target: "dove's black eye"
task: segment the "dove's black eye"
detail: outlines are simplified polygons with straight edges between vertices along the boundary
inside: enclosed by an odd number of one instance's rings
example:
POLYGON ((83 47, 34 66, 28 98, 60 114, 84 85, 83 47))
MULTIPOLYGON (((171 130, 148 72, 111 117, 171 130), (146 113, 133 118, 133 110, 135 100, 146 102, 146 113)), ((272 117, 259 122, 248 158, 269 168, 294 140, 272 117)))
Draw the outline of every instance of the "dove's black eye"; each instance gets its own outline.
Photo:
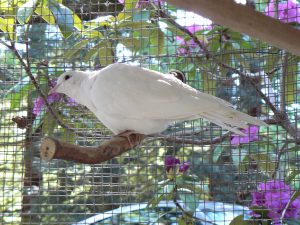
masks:
POLYGON ((67 80, 72 77, 69 75, 67 75, 63 78, 66 80, 67 80))

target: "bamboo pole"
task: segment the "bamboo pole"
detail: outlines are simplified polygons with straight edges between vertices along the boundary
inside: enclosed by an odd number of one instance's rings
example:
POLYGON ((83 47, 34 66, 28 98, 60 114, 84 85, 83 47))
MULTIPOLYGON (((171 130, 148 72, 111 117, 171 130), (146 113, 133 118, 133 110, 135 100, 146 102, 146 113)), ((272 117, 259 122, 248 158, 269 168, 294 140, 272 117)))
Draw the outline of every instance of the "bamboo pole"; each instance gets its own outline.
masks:
POLYGON ((288 24, 279 21, 254 10, 249 7, 236 3, 232 0, 169 0, 169 2, 177 7, 194 12, 210 19, 216 23, 230 28, 234 30, 269 43, 274 46, 283 49, 296 55, 300 55, 300 30, 297 29, 288 24))

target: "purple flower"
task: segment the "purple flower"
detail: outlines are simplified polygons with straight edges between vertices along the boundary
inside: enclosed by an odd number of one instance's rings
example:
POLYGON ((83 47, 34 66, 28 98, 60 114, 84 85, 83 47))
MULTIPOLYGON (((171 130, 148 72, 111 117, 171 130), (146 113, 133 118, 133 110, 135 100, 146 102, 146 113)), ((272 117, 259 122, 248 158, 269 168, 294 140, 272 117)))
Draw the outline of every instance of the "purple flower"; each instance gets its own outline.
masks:
MULTIPOLYGON (((186 40, 182 37, 177 35, 176 40, 181 46, 177 49, 178 54, 181 55, 187 55, 193 53, 198 46, 193 39, 186 40)), ((193 34, 200 30, 206 29, 210 29, 212 27, 210 26, 205 26, 199 25, 193 24, 195 25, 189 26, 184 27, 190 32, 193 34)), ((200 39, 199 41, 202 43, 202 42, 200 39)))
MULTIPOLYGON (((280 220, 283 211, 286 206, 290 200, 292 196, 292 192, 290 186, 284 183, 284 181, 278 180, 272 180, 260 183, 258 186, 258 191, 251 193, 252 197, 252 206, 260 206, 266 208, 268 212, 267 216, 273 220, 274 224, 280 224, 280 220)), ((284 218, 298 218, 300 210, 300 196, 294 200, 284 214, 284 218)), ((251 214, 255 217, 260 217, 255 211, 251 214)))
MULTIPOLYGON (((37 116, 38 115, 40 114, 45 104, 44 99, 40 96, 34 101, 33 114, 37 116)), ((60 101, 62 98, 62 94, 60 94, 55 92, 51 94, 47 97, 47 101, 50 103, 52 103, 60 101)))
POLYGON ((174 171, 176 171, 179 166, 179 172, 183 173, 187 171, 189 169, 190 165, 190 163, 188 162, 184 162, 181 164, 179 159, 172 156, 168 156, 170 155, 166 156, 165 157, 165 168, 167 172, 170 172, 171 168, 174 171))
POLYGON ((78 105, 78 104, 74 98, 72 98, 68 97, 67 100, 67 105, 73 107, 78 105))
POLYGON ((244 143, 248 143, 250 142, 259 140, 258 134, 259 128, 260 127, 256 126, 252 125, 254 126, 250 126, 246 129, 243 129, 242 132, 245 133, 246 136, 240 136, 235 134, 231 136, 231 144, 235 146, 239 146, 237 145, 244 143))
POLYGON ((185 173, 183 172, 185 172, 189 169, 190 165, 190 163, 188 162, 183 162, 179 167, 179 172, 185 173))
POLYGON ((169 156, 169 155, 165 157, 165 167, 167 172, 168 172, 172 169, 176 168, 176 165, 179 164, 180 164, 180 160, 172 156, 169 156))
POLYGON ((37 116, 38 115, 39 115, 42 110, 43 107, 45 103, 42 97, 39 96, 34 102, 33 113, 33 114, 37 116))
MULTIPOLYGON (((41 112, 45 104, 45 103, 44 99, 40 96, 34 101, 33 114, 36 116, 38 116, 41 112)), ((54 92, 47 96, 47 100, 50 104, 55 102, 59 102, 64 100, 63 98, 63 94, 55 92, 54 92)), ((67 98, 66 104, 69 106, 74 107, 72 106, 76 106, 79 104, 74 100, 76 99, 71 98, 67 98)), ((51 80, 49 85, 50 87, 54 87, 56 85, 56 81, 55 80, 51 80)))
MULTIPOLYGON (((300 6, 298 5, 296 0, 286 0, 288 1, 278 3, 278 19, 282 21, 283 22, 290 23, 295 22, 300 24, 300 6)), ((273 0, 271 0, 265 10, 265 14, 271 17, 275 18, 276 16, 275 10, 276 11, 277 10, 275 6, 275 1, 273 0)))

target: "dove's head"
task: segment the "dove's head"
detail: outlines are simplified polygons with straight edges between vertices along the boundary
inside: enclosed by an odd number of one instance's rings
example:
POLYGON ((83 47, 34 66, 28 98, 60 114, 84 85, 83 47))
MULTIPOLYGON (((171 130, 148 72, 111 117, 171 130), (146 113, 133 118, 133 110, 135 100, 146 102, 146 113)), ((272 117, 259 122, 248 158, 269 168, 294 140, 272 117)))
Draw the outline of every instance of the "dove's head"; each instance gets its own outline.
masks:
POLYGON ((77 96, 80 89, 80 87, 84 80, 87 78, 88 74, 88 73, 81 71, 68 71, 59 76, 56 86, 50 90, 49 94, 54 93, 54 92, 66 94, 68 96, 76 99, 77 96))

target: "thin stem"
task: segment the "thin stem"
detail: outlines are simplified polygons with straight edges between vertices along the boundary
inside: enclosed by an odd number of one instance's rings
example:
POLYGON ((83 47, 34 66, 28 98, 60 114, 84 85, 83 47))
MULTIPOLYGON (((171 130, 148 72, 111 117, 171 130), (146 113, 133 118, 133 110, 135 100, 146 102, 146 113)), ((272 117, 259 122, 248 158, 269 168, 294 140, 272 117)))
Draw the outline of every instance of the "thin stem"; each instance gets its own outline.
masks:
POLYGON ((283 223, 284 217, 286 213, 286 212, 292 203, 295 199, 293 198, 296 198, 299 193, 297 192, 299 191, 294 191, 285 207, 284 208, 281 215, 280 220, 283 225, 283 223))
POLYGON ((276 155, 275 168, 271 176, 274 180, 275 178, 279 168, 280 164, 281 157, 285 150, 285 149, 287 146, 289 142, 287 141, 286 140, 282 147, 277 150, 276 155))
MULTIPOLYGON (((174 204, 178 207, 180 211, 182 211, 183 214, 193 219, 194 220, 204 222, 206 224, 207 221, 203 219, 201 219, 195 216, 190 212, 186 211, 180 204, 179 202, 178 204, 177 197, 177 185, 175 185, 173 192, 173 200, 174 204)), ((216 225, 216 224, 210 221, 210 224, 215 225, 216 225)))
POLYGON ((286 97, 285 99, 286 93, 286 79, 288 75, 288 57, 289 57, 287 52, 283 51, 282 68, 282 74, 280 78, 280 108, 281 112, 285 113, 286 103, 286 97))

